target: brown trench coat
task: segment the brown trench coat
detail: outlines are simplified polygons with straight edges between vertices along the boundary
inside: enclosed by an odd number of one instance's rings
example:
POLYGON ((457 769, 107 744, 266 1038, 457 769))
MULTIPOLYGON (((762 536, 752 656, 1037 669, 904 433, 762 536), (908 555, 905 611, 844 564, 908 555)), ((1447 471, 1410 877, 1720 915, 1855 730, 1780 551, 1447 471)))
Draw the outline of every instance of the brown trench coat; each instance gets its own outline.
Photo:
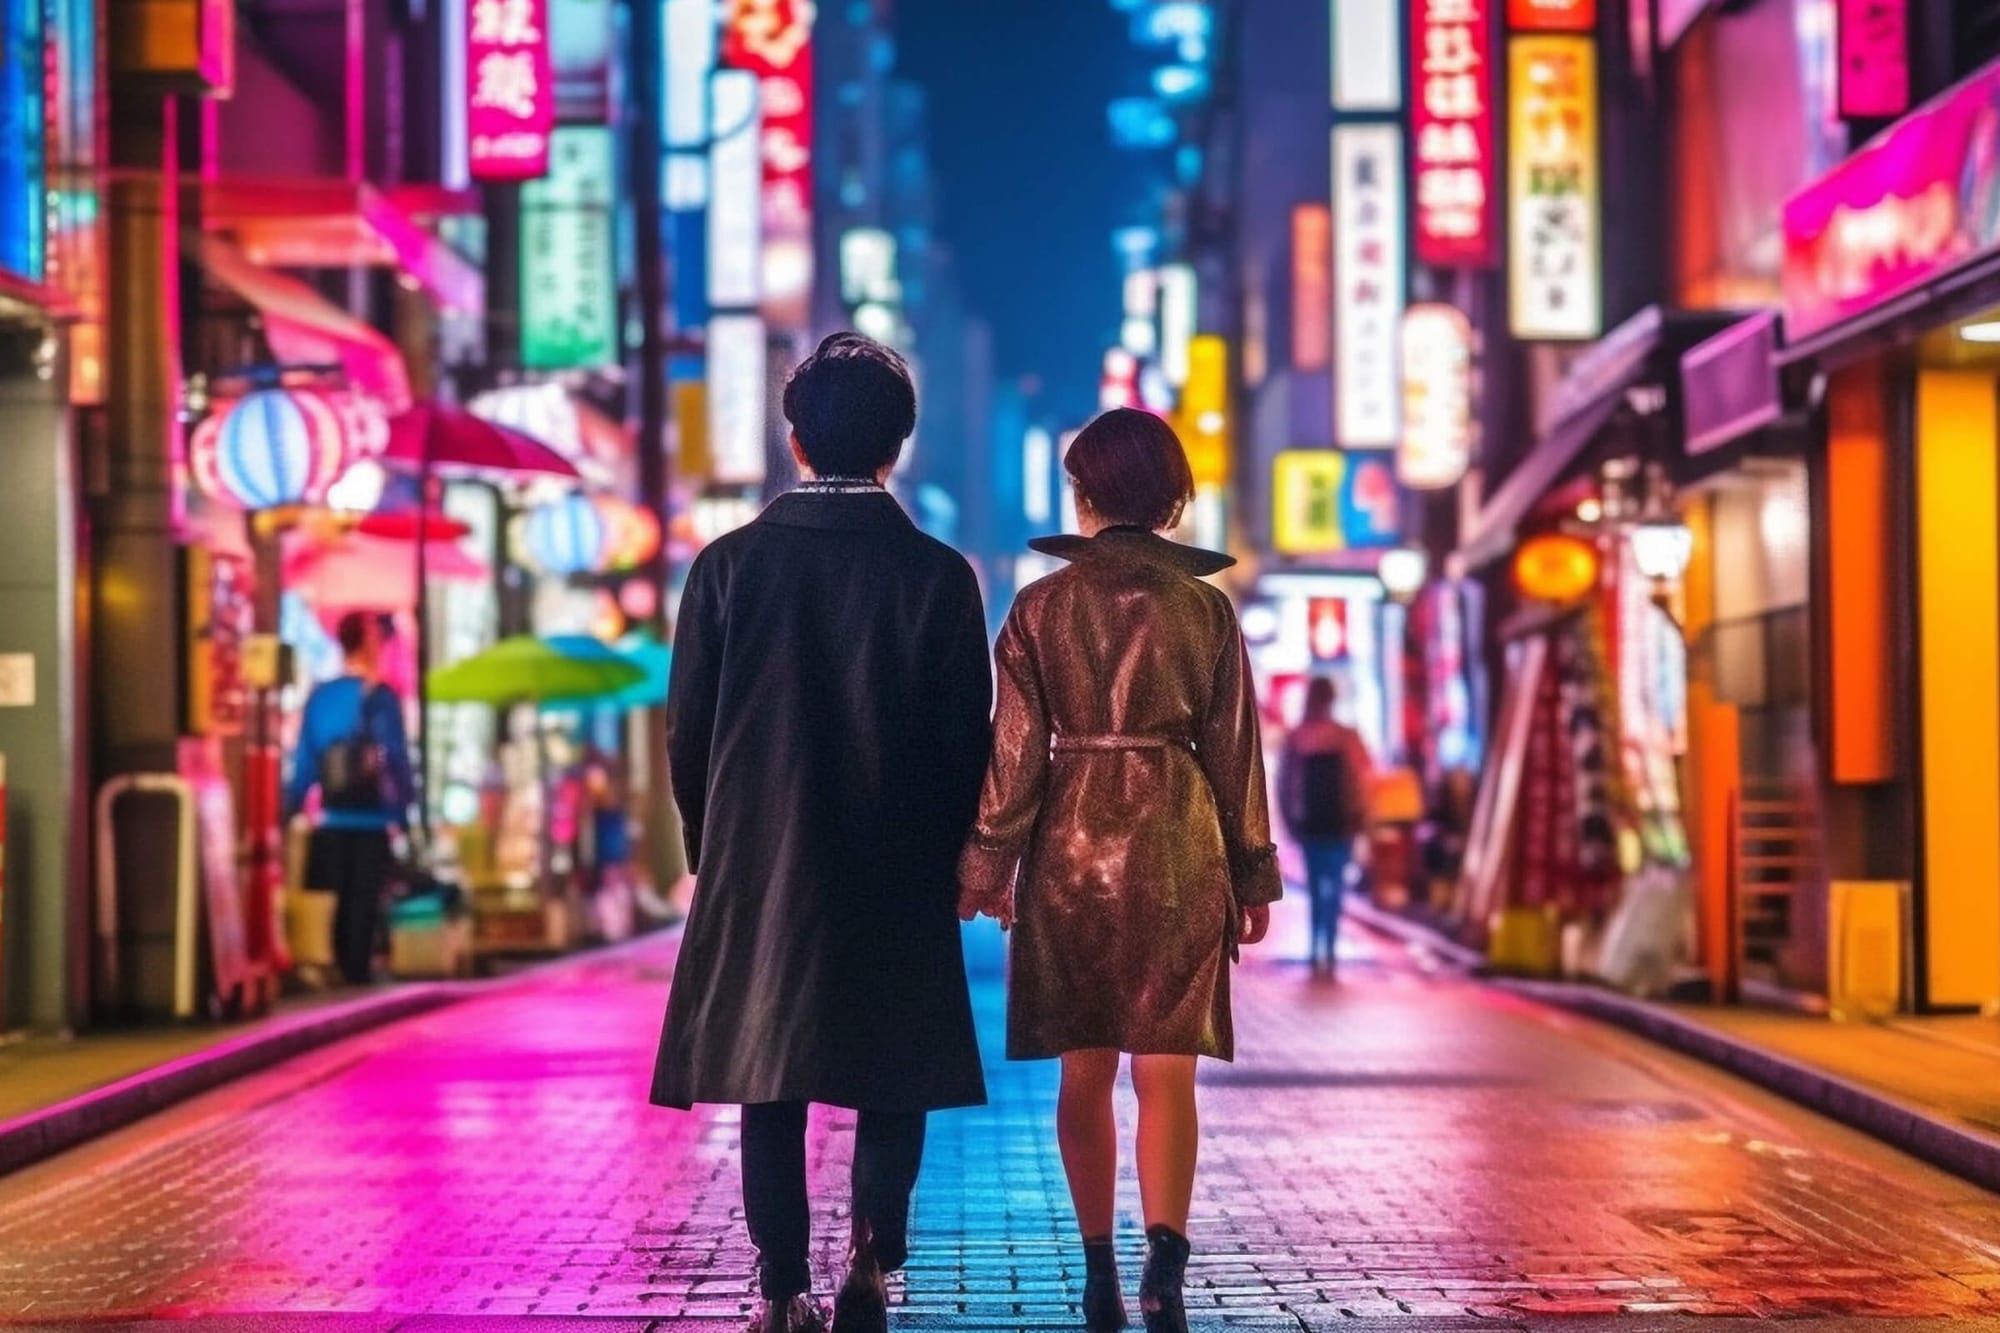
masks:
POLYGON ((1030 1060, 1090 1048, 1234 1058, 1228 974, 1241 907, 1275 901, 1282 891, 1272 840, 1254 689, 1233 608, 1224 593, 1200 580, 1234 562, 1136 529, 1111 529, 1095 538, 1050 538, 1033 545, 1074 563, 1021 591, 998 640, 999 687, 993 751, 974 834, 959 864, 962 889, 973 904, 988 907, 1014 886, 1016 920, 1010 965, 1008 1056, 1030 1060))

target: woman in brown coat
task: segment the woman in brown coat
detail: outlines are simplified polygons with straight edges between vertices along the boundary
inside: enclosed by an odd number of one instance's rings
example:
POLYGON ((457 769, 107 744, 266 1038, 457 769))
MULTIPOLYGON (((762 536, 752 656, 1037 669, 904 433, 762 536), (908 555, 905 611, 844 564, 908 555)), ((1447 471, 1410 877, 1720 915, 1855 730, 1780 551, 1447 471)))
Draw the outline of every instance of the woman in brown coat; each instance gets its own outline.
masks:
POLYGON ((1057 1133, 1087 1256, 1084 1318, 1094 1331, 1126 1325, 1112 1242, 1117 1147, 1112 1095, 1122 1053, 1130 1054, 1140 1109, 1136 1151, 1150 1254, 1139 1294, 1148 1331, 1185 1333, 1182 1287, 1197 1141, 1195 1057, 1234 1058, 1228 967, 1237 944, 1261 941, 1281 886, 1270 833, 1255 700, 1242 638, 1228 597, 1201 579, 1233 564, 1229 557, 1180 545, 1157 535, 1175 526, 1194 492, 1189 464, 1173 430, 1152 414, 1118 409, 1082 431, 1066 456, 1083 534, 1033 544, 1072 563, 1021 592, 1000 635, 994 747, 973 837, 961 860, 961 916, 985 912, 1013 931, 1007 1048, 1010 1059, 1062 1058, 1057 1133))

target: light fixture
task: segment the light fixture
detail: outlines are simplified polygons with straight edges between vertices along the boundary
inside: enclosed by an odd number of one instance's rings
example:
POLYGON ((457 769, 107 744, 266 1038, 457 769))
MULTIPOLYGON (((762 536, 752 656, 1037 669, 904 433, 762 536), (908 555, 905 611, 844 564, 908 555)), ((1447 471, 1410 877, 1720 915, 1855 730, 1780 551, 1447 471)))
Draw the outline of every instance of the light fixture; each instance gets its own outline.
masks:
POLYGON ((1660 585, 1667 585, 1679 579, 1687 569, 1693 553, 1693 534, 1687 526, 1675 521, 1653 521, 1634 526, 1630 531, 1629 538, 1634 559, 1641 573, 1660 585))
POLYGON ((326 491, 326 504, 331 509, 345 514, 364 515, 373 512, 381 502, 387 479, 383 467, 373 459, 361 459, 351 464, 326 491))
POLYGON ((1601 521, 1604 512, 1602 502, 1593 496, 1579 502, 1576 508, 1576 516, 1579 521, 1585 524, 1593 525, 1601 521))
POLYGON ((1991 319, 1962 325, 1958 331, 1959 338, 1964 341, 1977 344, 2000 344, 2000 319, 1991 319))
POLYGON ((1388 550, 1381 556, 1378 567, 1378 575, 1388 596, 1397 603, 1409 603, 1420 592, 1428 576, 1428 558, 1422 550, 1404 547, 1388 550))

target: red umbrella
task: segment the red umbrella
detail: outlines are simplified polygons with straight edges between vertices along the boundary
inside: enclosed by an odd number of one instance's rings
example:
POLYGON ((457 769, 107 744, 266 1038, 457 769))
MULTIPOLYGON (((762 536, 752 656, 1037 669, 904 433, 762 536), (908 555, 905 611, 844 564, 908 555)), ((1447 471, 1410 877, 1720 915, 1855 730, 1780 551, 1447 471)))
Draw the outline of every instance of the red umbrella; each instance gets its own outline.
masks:
POLYGON ((361 534, 390 540, 412 542, 420 538, 432 542, 455 541, 469 534, 470 526, 434 508, 421 512, 413 508, 408 510, 377 511, 361 517, 355 524, 354 530, 361 534))
POLYGON ((428 400, 390 419, 389 443, 380 460, 399 467, 449 474, 493 474, 578 479, 577 467, 548 446, 523 433, 481 418, 462 408, 428 400))

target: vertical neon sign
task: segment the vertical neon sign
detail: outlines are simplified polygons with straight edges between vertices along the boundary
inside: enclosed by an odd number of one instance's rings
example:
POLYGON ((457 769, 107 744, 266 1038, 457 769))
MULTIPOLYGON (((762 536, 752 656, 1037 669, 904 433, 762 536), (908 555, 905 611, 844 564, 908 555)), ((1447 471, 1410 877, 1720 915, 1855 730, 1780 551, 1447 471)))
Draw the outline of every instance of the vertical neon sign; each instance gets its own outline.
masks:
POLYGON ((481 181, 516 181, 537 178, 547 173, 555 110, 547 0, 470 0, 470 22, 466 38, 468 151, 471 176, 481 181))

